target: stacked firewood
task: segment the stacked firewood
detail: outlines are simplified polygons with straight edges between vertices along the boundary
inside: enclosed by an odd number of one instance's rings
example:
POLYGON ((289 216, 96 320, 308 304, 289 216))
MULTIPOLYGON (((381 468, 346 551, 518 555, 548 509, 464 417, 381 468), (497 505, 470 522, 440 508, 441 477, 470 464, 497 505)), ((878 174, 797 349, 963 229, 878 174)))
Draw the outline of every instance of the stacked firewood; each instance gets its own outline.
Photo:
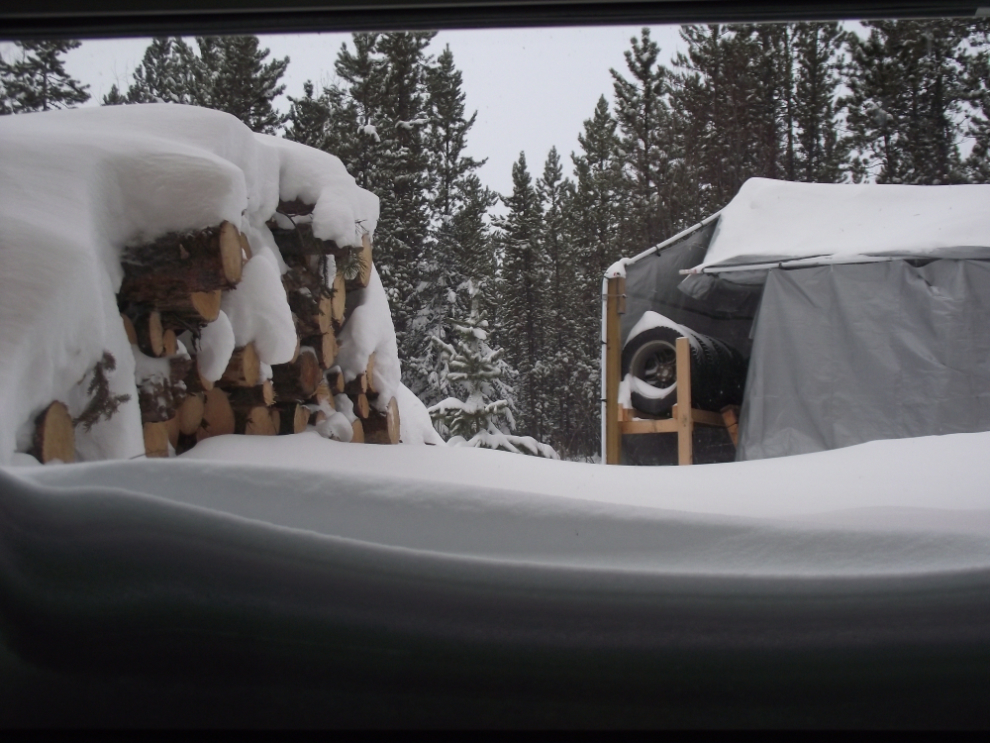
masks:
MULTIPOLYGON (((337 336, 347 319, 346 293, 368 286, 372 269, 372 245, 366 235, 360 248, 341 248, 332 241, 316 238, 307 219, 314 206, 295 202, 280 202, 278 219, 268 224, 289 270, 281 277, 297 333, 295 357, 289 362, 268 367, 261 362, 252 342, 235 349, 221 378, 213 383, 201 374, 196 351, 199 333, 219 316, 223 293, 235 289, 252 254, 248 239, 229 221, 201 231, 169 234, 148 244, 127 248, 122 257, 124 277, 117 299, 128 340, 155 363, 137 363, 137 383, 147 457, 168 457, 169 445, 179 454, 206 438, 225 434, 272 435, 299 433, 319 424, 341 407, 353 413, 351 441, 386 444, 399 443, 399 409, 393 397, 381 413, 370 404, 378 395, 374 381, 374 354, 365 372, 347 383, 335 361, 338 351, 337 336)), ((73 420, 62 403, 56 401, 37 417, 33 453, 42 461, 73 461, 73 420)))

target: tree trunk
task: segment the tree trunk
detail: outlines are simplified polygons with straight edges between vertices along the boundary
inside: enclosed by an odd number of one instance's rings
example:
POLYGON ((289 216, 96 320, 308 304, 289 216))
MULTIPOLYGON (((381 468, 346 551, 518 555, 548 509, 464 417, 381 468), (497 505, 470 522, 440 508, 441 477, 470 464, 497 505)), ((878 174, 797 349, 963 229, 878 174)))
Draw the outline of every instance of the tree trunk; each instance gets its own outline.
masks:
POLYGON ((400 421, 399 410, 396 398, 392 396, 384 413, 373 409, 363 423, 365 442, 373 444, 398 444, 400 436, 400 421))
POLYGON ((58 460, 67 463, 75 462, 74 426, 66 405, 58 401, 53 401, 35 420, 35 429, 31 454, 43 464, 58 460))
POLYGON ((216 290, 233 288, 241 279, 243 262, 240 233, 230 222, 196 232, 170 233, 149 244, 125 247, 121 261, 125 276, 118 297, 119 301, 149 304, 155 306, 187 301, 192 292, 212 292, 216 290))

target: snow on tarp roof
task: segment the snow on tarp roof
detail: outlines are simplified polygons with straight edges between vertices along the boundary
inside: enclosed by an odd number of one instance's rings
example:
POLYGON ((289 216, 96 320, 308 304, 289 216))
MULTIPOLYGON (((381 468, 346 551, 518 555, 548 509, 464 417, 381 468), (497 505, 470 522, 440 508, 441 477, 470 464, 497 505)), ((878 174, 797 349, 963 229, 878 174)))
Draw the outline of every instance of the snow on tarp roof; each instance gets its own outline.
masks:
POLYGON ((719 267, 760 264, 814 258, 821 262, 848 263, 876 257, 931 256, 961 258, 990 257, 990 185, 919 186, 863 184, 814 184, 750 178, 720 214, 719 222, 704 261, 694 271, 719 267))

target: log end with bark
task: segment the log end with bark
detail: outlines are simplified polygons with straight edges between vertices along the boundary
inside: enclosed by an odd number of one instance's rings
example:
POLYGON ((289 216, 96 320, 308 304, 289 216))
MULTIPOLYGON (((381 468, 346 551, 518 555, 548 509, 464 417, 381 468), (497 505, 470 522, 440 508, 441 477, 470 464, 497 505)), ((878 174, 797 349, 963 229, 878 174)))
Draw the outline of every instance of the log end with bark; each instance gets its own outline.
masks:
POLYGON ((36 417, 32 449, 30 453, 43 464, 56 461, 71 463, 75 461, 75 446, 73 421, 66 405, 58 401, 54 401, 36 417))
POLYGON ((387 444, 394 445, 399 443, 400 437, 400 420, 398 404, 396 398, 392 396, 384 412, 373 410, 363 422, 363 429, 365 442, 371 444, 387 444))

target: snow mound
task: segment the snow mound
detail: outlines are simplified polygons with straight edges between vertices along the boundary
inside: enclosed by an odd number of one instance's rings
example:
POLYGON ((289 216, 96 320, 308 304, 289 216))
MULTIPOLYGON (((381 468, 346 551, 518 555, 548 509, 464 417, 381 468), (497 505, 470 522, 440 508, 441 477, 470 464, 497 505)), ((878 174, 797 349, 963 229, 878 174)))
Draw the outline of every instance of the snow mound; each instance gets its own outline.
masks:
POLYGON ((788 182, 751 177, 722 212, 704 262, 694 270, 719 266, 755 264, 813 258, 821 261, 844 262, 880 257, 909 257, 930 256, 965 258, 990 258, 990 185, 961 185, 927 186, 862 184, 821 184, 788 182))

